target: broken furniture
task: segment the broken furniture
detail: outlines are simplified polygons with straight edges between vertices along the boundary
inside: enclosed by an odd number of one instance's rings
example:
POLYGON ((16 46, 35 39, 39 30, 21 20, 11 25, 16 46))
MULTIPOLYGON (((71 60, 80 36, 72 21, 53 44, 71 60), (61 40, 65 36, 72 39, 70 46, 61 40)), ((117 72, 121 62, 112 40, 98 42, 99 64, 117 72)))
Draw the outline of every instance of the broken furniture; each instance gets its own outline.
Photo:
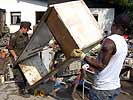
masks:
POLYGON ((30 86, 37 84, 42 80, 47 80, 50 76, 55 74, 56 73, 60 70, 65 68, 69 64, 76 59, 71 58, 70 55, 73 50, 73 49, 78 48, 83 50, 84 51, 100 41, 102 38, 102 31, 99 29, 97 21, 95 19, 89 9, 86 5, 82 0, 77 0, 79 1, 74 1, 50 5, 47 11, 43 17, 42 18, 40 23, 35 31, 31 37, 30 41, 29 42, 25 48, 22 53, 18 58, 15 64, 19 63, 20 67, 26 78, 30 86), (52 36, 53 36, 60 46, 60 47, 67 59, 61 64, 58 68, 51 72, 48 72, 44 64, 43 65, 40 57, 39 59, 39 55, 38 52, 40 52, 48 43, 52 36))

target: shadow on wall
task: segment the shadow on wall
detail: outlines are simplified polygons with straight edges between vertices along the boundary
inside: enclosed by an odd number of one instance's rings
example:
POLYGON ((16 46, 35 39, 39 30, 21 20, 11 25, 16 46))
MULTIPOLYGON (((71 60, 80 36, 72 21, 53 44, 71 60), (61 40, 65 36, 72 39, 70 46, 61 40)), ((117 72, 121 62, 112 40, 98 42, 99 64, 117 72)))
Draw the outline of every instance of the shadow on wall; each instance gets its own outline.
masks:
MULTIPOLYGON (((20 1, 24 2, 37 5, 42 6, 48 6, 48 0, 17 0, 18 4, 20 1)), ((55 0, 53 0, 53 1, 54 1, 55 0)))
POLYGON ((71 1, 77 1, 75 0, 46 0, 48 1, 48 5, 60 3, 71 1))

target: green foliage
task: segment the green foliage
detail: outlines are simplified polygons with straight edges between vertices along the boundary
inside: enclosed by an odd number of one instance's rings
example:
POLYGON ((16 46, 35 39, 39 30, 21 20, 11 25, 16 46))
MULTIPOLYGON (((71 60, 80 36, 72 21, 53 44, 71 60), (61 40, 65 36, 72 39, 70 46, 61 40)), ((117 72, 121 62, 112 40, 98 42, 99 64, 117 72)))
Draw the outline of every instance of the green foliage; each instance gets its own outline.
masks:
POLYGON ((133 3, 128 3, 128 7, 131 9, 133 9, 133 3))
POLYGON ((133 8, 133 1, 131 0, 114 0, 114 4, 115 3, 122 6, 130 8, 133 8))
POLYGON ((129 9, 129 16, 131 20, 130 26, 131 32, 131 33, 130 37, 133 38, 133 10, 131 9, 129 9))
POLYGON ((115 0, 115 4, 116 3, 123 6, 127 6, 128 4, 128 0, 115 0))

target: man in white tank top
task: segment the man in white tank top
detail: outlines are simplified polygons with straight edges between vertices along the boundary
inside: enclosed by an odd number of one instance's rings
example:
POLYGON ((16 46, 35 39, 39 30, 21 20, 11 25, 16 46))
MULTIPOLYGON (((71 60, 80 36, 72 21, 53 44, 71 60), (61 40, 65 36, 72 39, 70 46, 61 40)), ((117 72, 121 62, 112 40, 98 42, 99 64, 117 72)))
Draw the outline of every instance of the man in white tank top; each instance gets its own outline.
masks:
POLYGON ((130 21, 129 17, 124 15, 122 16, 118 16, 114 21, 111 28, 111 36, 109 36, 103 40, 100 51, 96 59, 89 57, 91 56, 86 56, 83 52, 78 49, 74 49, 74 50, 71 55, 71 56, 75 57, 79 57, 85 61, 89 64, 91 69, 98 70, 94 78, 94 85, 89 91, 89 100, 115 100, 116 96, 120 93, 120 80, 119 76, 125 59, 128 51, 128 47, 126 42, 124 38, 121 36, 125 30, 125 28, 129 25, 130 21))

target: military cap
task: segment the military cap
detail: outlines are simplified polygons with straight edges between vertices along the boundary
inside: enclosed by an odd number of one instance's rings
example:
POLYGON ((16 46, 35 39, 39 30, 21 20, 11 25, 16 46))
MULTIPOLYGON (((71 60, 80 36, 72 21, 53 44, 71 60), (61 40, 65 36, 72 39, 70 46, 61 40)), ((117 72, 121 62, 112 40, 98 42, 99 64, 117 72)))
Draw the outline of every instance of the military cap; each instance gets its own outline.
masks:
POLYGON ((24 21, 20 23, 20 27, 30 28, 28 29, 31 30, 30 25, 31 27, 31 23, 27 21, 24 21))

